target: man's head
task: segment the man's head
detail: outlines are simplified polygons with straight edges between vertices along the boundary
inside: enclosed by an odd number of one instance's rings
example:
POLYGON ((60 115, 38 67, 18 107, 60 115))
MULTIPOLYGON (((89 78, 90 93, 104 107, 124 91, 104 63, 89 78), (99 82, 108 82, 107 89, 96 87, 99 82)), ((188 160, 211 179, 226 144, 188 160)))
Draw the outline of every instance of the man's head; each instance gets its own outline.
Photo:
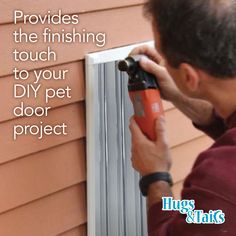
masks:
MULTIPOLYGON (((230 80, 236 77, 236 0, 149 0, 146 5, 146 10, 152 16, 155 39, 156 43, 164 56, 167 62, 170 72, 175 73, 187 73, 186 76, 199 77, 198 71, 202 72, 212 78, 222 80, 230 80)), ((194 80, 191 85, 193 90, 198 86, 200 81, 194 80)), ((178 86, 184 90, 185 85, 179 81, 175 80, 178 86)))

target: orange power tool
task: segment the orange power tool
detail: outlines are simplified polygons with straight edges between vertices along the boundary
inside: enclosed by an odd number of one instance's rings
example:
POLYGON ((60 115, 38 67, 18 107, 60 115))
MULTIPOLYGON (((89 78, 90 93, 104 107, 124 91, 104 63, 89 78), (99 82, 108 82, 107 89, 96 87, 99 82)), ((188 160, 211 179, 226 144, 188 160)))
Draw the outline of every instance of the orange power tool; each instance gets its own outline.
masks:
POLYGON ((118 65, 119 70, 127 72, 129 76, 128 87, 129 95, 134 107, 134 118, 137 123, 142 131, 150 140, 155 141, 156 139, 155 125, 155 121, 157 117, 164 114, 163 110, 163 106, 161 101, 160 90, 157 81, 153 75, 144 71, 139 64, 140 59, 144 55, 138 55, 132 56, 126 58, 126 59, 119 62, 118 65))

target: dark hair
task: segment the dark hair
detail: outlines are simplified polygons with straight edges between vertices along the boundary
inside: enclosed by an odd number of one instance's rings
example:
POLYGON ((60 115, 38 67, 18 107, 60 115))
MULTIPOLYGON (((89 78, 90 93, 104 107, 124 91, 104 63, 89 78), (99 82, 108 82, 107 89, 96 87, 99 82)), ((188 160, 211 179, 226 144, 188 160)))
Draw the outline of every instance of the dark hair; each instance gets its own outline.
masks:
POLYGON ((148 0, 145 7, 146 13, 150 13, 157 27, 157 31, 160 33, 161 48, 166 57, 166 58, 170 65, 176 68, 183 62, 188 63, 205 71, 209 74, 219 78, 236 77, 236 0, 148 0))

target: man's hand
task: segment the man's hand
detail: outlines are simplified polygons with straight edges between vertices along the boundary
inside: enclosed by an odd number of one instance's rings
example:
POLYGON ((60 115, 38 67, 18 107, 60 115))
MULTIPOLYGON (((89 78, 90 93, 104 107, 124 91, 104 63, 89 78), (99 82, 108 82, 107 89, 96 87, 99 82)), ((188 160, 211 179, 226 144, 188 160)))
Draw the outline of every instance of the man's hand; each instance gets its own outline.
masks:
POLYGON ((183 94, 177 87, 175 83, 165 67, 165 64, 163 59, 158 52, 153 48, 145 45, 136 48, 131 51, 130 56, 140 54, 146 55, 149 58, 143 57, 140 62, 142 68, 146 71, 154 75, 155 76, 160 87, 161 93, 162 98, 169 101, 173 103, 175 107, 179 109, 182 112, 196 124, 200 126, 205 126, 210 124, 214 118, 213 107, 209 102, 203 100, 190 98, 183 94))
POLYGON ((156 172, 168 172, 170 168, 171 164, 171 157, 166 134, 165 125, 165 121, 163 117, 159 117, 156 121, 156 135, 157 139, 153 142, 151 141, 144 135, 135 121, 134 118, 131 118, 130 123, 130 127, 132 138, 132 159, 131 157, 133 168, 136 170, 143 176, 156 172))
POLYGON ((161 94, 163 99, 173 102, 174 101, 180 96, 182 95, 182 94, 177 87, 174 82, 172 78, 169 74, 164 65, 164 61, 163 59, 157 51, 153 48, 146 45, 135 48, 131 51, 130 56, 140 54, 146 55, 148 57, 143 57, 140 62, 141 67, 146 71, 154 75, 161 89, 161 94))

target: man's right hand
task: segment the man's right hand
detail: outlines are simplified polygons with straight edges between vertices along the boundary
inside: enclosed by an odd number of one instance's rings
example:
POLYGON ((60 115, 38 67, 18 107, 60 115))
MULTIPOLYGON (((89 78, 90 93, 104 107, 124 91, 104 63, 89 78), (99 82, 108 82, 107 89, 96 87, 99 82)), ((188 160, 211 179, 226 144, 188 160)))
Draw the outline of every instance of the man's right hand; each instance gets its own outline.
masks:
POLYGON ((182 94, 177 87, 174 82, 164 65, 164 61, 163 59, 157 51, 153 48, 146 45, 143 45, 132 50, 130 54, 130 56, 140 54, 146 55, 148 57, 143 57, 140 62, 141 67, 147 72, 151 73, 152 74, 156 77, 158 83, 161 89, 161 94, 162 98, 168 101, 172 102, 176 101, 178 97, 182 95, 182 94))
POLYGON ((173 103, 177 109, 178 108, 181 111, 196 124, 200 126, 205 126, 210 124, 214 118, 213 107, 209 102, 203 100, 190 98, 183 94, 178 88, 170 75, 165 67, 165 63, 163 58, 161 56, 156 50, 156 49, 146 45, 135 48, 131 51, 130 56, 135 55, 142 54, 148 56, 142 58, 140 62, 142 68, 146 71, 152 74, 156 77, 158 83, 161 89, 161 94, 162 98, 173 103))

